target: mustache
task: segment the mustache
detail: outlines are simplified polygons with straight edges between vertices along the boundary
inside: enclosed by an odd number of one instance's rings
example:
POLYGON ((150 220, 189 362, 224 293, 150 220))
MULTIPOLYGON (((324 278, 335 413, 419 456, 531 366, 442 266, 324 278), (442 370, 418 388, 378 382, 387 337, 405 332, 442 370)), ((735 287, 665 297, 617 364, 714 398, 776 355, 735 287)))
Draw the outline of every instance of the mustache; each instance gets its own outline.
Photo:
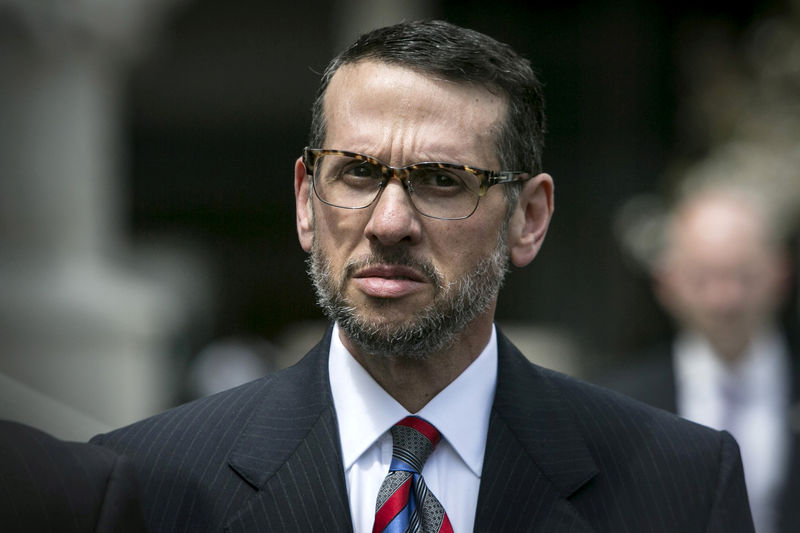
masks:
POLYGON ((437 293, 443 288, 442 276, 431 262, 424 259, 417 258, 411 255, 407 249, 401 248, 393 249, 375 249, 366 256, 348 261, 344 268, 343 275, 344 280, 351 279, 356 271, 366 268, 379 265, 391 265, 409 267, 421 273, 436 289, 437 293))

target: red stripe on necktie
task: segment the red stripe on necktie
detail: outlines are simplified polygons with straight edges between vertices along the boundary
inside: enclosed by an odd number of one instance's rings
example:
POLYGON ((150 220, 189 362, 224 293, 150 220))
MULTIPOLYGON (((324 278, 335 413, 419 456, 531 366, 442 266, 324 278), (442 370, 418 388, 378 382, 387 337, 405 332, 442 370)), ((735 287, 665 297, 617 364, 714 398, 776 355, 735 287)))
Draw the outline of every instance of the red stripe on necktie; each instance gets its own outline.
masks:
POLYGON ((446 513, 445 513, 442 524, 439 531, 441 533, 453 533, 453 529, 448 517, 446 513))
POLYGON ((410 491, 413 478, 410 476, 387 500, 379 510, 377 511, 373 528, 373 533, 381 533, 386 527, 404 507, 408 504, 410 491))
POLYGON ((427 437, 435 447, 437 445, 440 439, 440 433, 435 427, 420 417, 414 416, 409 416, 398 422, 397 425, 401 425, 413 428, 427 437))

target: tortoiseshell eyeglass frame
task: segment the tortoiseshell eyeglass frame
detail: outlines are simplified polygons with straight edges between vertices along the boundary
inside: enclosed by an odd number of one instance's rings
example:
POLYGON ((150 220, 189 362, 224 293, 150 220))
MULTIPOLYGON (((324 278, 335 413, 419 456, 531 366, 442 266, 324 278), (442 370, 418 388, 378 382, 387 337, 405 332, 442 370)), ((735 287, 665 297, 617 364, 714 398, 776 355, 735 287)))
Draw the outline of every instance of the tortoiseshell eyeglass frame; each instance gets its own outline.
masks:
MULTIPOLYGON (((493 171, 459 164, 433 161, 429 162, 421 162, 401 167, 393 167, 371 156, 355 152, 331 149, 324 149, 305 147, 302 159, 308 174, 313 177, 315 164, 321 156, 330 155, 344 156, 369 163, 380 168, 383 178, 379 185, 377 194, 369 203, 362 206, 355 207, 339 206, 322 199, 314 186, 315 194, 319 200, 328 205, 344 209, 363 209, 372 205, 379 196, 381 191, 392 176, 397 177, 408 191, 407 177, 411 171, 427 168, 440 168, 467 172, 481 179, 477 191, 472 191, 478 198, 483 197, 491 186, 526 181, 531 177, 526 171, 493 171)), ((446 220, 459 220, 468 218, 477 210, 478 201, 469 214, 457 217, 441 217, 428 214, 415 207, 422 215, 432 218, 446 220)))

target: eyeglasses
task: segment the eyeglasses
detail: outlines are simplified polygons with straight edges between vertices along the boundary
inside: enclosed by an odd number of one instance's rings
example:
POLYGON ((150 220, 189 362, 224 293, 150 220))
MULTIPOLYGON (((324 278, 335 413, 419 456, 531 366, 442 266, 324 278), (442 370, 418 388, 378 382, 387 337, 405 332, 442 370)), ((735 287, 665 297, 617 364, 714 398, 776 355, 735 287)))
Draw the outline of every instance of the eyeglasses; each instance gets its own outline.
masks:
POLYGON ((525 181, 530 177, 527 173, 519 171, 502 171, 498 172, 443 162, 423 162, 401 167, 392 167, 370 156, 347 151, 307 148, 303 152, 303 162, 312 179, 312 187, 317 198, 326 204, 343 209, 362 209, 370 206, 379 196, 392 177, 397 177, 408 192, 413 206, 420 214, 432 218, 448 220, 466 219, 474 213, 482 196, 494 185, 525 181))

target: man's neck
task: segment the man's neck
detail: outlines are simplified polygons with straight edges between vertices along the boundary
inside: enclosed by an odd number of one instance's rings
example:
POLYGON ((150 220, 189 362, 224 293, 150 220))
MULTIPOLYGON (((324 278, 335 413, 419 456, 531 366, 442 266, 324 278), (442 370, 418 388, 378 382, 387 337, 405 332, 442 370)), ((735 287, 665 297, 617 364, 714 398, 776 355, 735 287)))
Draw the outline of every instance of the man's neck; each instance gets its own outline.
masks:
POLYGON ((492 322, 481 321, 469 325, 450 347, 421 359, 402 358, 365 354, 347 338, 340 329, 340 337, 343 344, 359 363, 387 393, 411 413, 415 413, 422 409, 427 403, 452 382, 480 355, 491 337, 492 322))
POLYGON ((754 343, 770 335, 774 334, 775 328, 770 324, 765 324, 760 328, 752 332, 746 336, 740 336, 730 335, 716 339, 712 338, 706 338, 712 349, 721 362, 730 368, 734 368, 740 365, 751 354, 754 343))

